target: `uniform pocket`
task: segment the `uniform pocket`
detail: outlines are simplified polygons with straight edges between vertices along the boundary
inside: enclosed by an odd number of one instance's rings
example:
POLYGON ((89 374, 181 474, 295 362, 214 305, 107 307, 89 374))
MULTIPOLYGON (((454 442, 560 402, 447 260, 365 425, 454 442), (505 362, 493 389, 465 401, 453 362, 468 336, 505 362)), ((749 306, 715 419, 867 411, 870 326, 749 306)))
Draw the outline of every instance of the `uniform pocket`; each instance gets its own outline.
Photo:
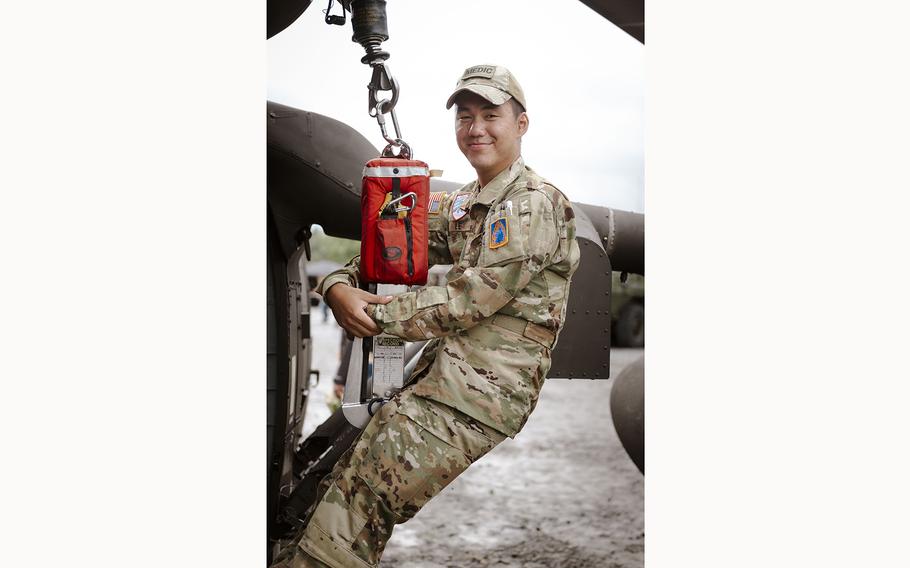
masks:
POLYGON ((441 286, 431 286, 418 291, 416 297, 416 307, 418 310, 445 303, 449 300, 447 289, 441 286))
POLYGON ((518 215, 514 214, 496 215, 487 218, 484 223, 483 241, 479 261, 479 266, 490 267, 499 266, 526 258, 528 254, 526 244, 530 227, 530 213, 518 215))
POLYGON ((355 539, 363 529, 367 522, 367 518, 353 507, 347 504, 350 497, 333 481, 319 504, 316 508, 306 528, 306 536, 308 540, 319 544, 319 549, 325 552, 336 552, 339 558, 344 558, 355 539))
POLYGON ((419 425, 429 431, 448 445, 462 452, 472 462, 477 460, 498 444, 503 438, 499 433, 485 428, 474 419, 456 409, 429 399, 414 396, 412 402, 401 407, 400 411, 405 414, 419 425))

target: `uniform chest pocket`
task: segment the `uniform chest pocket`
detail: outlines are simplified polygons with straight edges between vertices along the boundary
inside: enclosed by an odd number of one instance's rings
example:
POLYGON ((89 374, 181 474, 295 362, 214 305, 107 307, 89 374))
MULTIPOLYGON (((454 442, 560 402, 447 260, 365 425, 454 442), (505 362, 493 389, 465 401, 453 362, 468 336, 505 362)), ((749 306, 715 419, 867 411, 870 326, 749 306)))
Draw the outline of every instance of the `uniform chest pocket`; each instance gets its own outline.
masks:
POLYGON ((482 244, 479 262, 480 266, 495 267, 526 258, 528 254, 527 244, 530 228, 530 212, 522 214, 495 213, 487 217, 484 223, 482 244))
POLYGON ((457 264, 461 258, 466 244, 470 241, 476 234, 479 229, 479 222, 467 217, 459 221, 450 221, 448 238, 450 254, 457 264))
POLYGON ((469 215, 465 215, 464 217, 458 220, 449 220, 448 231, 451 234, 459 234, 463 236, 476 232, 479 223, 469 215))

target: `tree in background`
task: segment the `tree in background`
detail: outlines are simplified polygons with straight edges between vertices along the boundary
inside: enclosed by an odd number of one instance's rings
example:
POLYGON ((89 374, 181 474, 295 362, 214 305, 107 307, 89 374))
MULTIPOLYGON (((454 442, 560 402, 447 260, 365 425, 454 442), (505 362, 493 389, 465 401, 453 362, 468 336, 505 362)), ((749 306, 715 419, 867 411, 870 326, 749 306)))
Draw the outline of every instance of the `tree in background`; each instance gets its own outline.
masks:
POLYGON ((337 262, 343 265, 360 253, 360 241, 356 240, 333 237, 326 234, 320 225, 312 225, 312 236, 310 240, 310 245, 313 261, 320 260, 329 260, 337 262))

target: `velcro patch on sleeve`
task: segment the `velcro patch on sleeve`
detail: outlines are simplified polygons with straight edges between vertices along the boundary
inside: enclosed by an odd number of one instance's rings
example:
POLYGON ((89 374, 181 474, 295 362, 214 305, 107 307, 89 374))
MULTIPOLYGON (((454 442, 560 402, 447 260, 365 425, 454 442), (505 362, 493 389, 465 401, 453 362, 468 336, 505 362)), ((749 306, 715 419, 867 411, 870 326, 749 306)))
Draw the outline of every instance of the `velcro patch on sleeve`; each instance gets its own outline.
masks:
POLYGON ((438 215, 440 211, 441 204, 446 194, 445 192, 431 192, 429 200, 428 211, 430 215, 438 215))
POLYGON ((472 194, 466 193, 462 193, 457 195, 456 195, 452 203, 451 214, 453 220, 458 221, 467 214, 467 210, 465 206, 472 194))
POLYGON ((509 240, 509 236, 508 217, 500 217, 492 220, 490 227, 490 232, 489 249, 495 249, 507 244, 509 240))

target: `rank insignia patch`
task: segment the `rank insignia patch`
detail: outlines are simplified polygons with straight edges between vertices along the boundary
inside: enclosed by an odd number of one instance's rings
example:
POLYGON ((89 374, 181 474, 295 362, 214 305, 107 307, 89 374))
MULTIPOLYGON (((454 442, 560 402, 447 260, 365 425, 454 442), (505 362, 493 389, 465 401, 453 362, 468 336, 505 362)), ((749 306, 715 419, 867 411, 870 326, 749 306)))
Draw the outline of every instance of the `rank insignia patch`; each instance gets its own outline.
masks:
POLYGON ((507 244, 509 239, 508 230, 508 223, 506 217, 501 217, 492 221, 490 227, 490 241, 489 248, 492 249, 498 248, 507 244))
POLYGON ((428 210, 429 215, 438 215, 440 211, 440 207, 443 199, 447 194, 444 192, 431 192, 429 201, 428 210))

